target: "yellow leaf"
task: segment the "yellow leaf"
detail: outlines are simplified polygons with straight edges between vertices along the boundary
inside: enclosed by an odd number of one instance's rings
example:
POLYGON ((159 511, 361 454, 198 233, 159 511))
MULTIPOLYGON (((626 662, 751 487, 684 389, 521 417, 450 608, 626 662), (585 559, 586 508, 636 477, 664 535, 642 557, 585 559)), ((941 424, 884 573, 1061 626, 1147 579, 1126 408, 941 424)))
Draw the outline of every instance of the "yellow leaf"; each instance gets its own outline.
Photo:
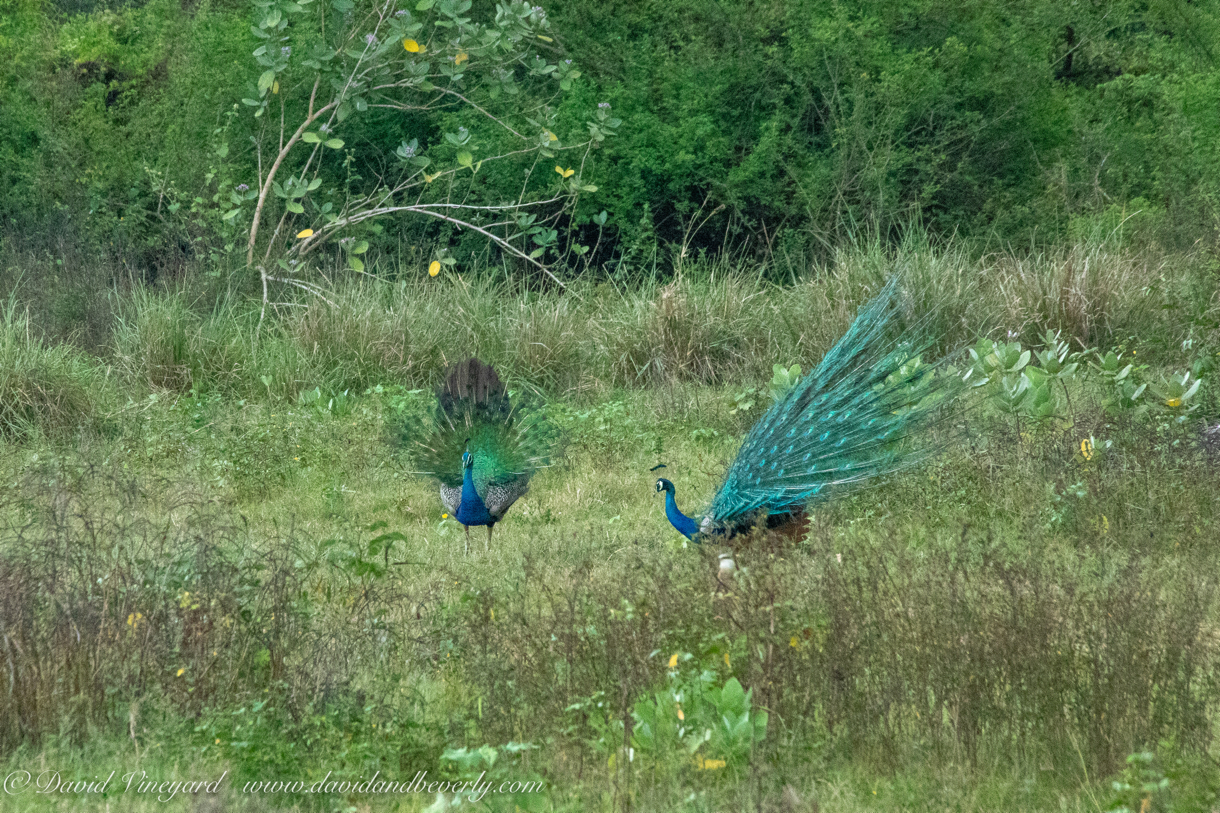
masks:
POLYGON ((424 173, 424 178, 426 183, 431 183, 437 176, 438 178, 439 173, 431 175, 424 173))
POLYGON ((1165 401, 1166 406, 1173 408, 1181 407, 1182 402, 1181 398, 1170 398, 1165 401))
POLYGON ((678 657, 678 653, 674 653, 669 660, 668 664, 668 668, 672 669, 677 667, 678 657))
POLYGON ((454 59, 455 65, 460 65, 464 62, 468 60, 468 55, 465 51, 461 51, 456 55, 454 59))
POLYGON ((730 655, 726 651, 723 656, 726 667, 731 668, 730 655))
POLYGON ((679 720, 683 722, 685 718, 684 713, 680 705, 681 704, 676 704, 677 714, 679 720))
POLYGON ((799 642, 796 636, 792 636, 790 639, 790 648, 799 648, 799 642))
POLYGON ((311 237, 314 233, 312 229, 307 228, 298 233, 296 236, 298 239, 302 239, 306 238, 311 237))
POLYGON ((403 43, 405 50, 412 53, 419 53, 422 49, 418 42, 412 39, 405 39, 403 43))
POLYGON ((1081 440, 1080 447, 1081 453, 1085 460, 1091 460, 1093 455, 1093 443, 1091 439, 1087 438, 1081 440))
POLYGON ((186 672, 185 668, 181 668, 177 671, 176 676, 180 677, 186 672))
POLYGON ((557 165, 554 170, 564 178, 568 178, 574 174, 574 169, 564 169, 557 165))
POLYGON ((721 759, 705 759, 701 756, 697 759, 698 770, 714 770, 726 767, 726 761, 721 759))
POLYGON ((549 141, 558 141, 558 137, 548 130, 543 131, 547 136, 549 141))
POLYGON ((440 262, 433 260, 428 269, 429 276, 434 277, 438 275, 440 270, 441 266, 440 262))
POLYGON ((553 39, 549 37, 542 35, 536 35, 538 38, 547 42, 553 42, 553 39))
POLYGON ((272 89, 272 93, 274 94, 278 94, 279 88, 279 83, 280 82, 276 81, 273 84, 272 89))

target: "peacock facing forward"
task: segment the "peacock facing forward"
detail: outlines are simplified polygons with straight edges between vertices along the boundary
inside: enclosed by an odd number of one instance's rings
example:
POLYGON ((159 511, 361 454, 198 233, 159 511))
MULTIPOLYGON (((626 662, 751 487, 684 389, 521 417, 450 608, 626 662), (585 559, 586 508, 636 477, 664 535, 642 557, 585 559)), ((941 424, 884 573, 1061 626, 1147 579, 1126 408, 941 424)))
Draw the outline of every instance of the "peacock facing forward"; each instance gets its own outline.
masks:
POLYGON ((932 343, 925 320, 897 336, 903 324, 900 290, 896 276, 861 310, 850 327, 810 374, 800 380, 761 417, 745 438, 706 514, 698 522, 678 510, 673 483, 663 478, 656 480, 656 492, 665 494, 666 517, 681 534, 697 542, 713 539, 727 540, 761 526, 781 534, 800 530, 806 507, 848 487, 922 461, 932 449, 927 431, 951 398, 966 388, 962 378, 943 369, 944 364, 922 364, 921 355, 932 343))
POLYGON ((405 430, 414 436, 414 458, 421 471, 439 479, 442 504, 466 529, 468 551, 470 526, 487 526, 489 547, 494 525, 502 519, 510 507, 528 491, 530 477, 538 468, 547 464, 552 441, 550 429, 539 413, 514 404, 493 368, 473 358, 451 367, 437 395, 437 404, 431 425, 405 430))

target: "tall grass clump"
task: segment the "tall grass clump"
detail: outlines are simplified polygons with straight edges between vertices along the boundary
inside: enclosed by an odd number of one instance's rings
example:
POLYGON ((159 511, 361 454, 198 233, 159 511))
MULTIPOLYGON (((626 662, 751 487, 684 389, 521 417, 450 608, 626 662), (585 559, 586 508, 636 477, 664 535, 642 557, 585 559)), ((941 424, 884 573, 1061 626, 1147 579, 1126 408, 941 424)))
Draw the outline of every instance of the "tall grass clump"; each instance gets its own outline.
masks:
POLYGON ((82 430, 95 431, 102 429, 114 398, 107 371, 82 351, 70 344, 49 344, 34 332, 28 312, 19 310, 15 298, 11 296, 0 312, 0 436, 7 439, 26 438, 38 435, 62 441, 82 430))
POLYGON ((1154 337, 1168 348, 1187 338, 1215 339, 1217 287, 1200 256, 1158 257, 1100 244, 1029 255, 1010 253, 973 257, 959 244, 936 245, 916 234, 895 247, 867 239, 845 246, 828 261, 780 283, 767 268, 722 257, 687 262, 675 279, 644 278, 626 285, 575 279, 564 288, 537 288, 524 281, 481 274, 384 280, 364 276, 339 283, 324 297, 305 297, 260 322, 256 307, 227 295, 212 303, 193 299, 185 292, 158 293, 139 287, 123 300, 114 332, 115 355, 126 378, 149 388, 182 392, 208 389, 240 395, 295 398, 301 390, 360 391, 380 383, 423 388, 434 384, 447 364, 477 354, 512 378, 555 394, 602 393, 608 388, 766 381, 776 363, 811 369, 848 327, 858 311, 894 273, 904 278, 909 315, 938 340, 937 352, 951 352, 988 335, 1035 341, 1051 329, 1082 346, 1114 346, 1133 337, 1154 337))
POLYGON ((257 310, 228 295, 213 303, 194 303, 186 291, 159 292, 146 288, 136 288, 119 304, 113 336, 114 360, 124 379, 141 388, 179 393, 214 391, 240 397, 296 397, 300 391, 322 384, 310 358, 288 339, 274 319, 260 328, 257 310))

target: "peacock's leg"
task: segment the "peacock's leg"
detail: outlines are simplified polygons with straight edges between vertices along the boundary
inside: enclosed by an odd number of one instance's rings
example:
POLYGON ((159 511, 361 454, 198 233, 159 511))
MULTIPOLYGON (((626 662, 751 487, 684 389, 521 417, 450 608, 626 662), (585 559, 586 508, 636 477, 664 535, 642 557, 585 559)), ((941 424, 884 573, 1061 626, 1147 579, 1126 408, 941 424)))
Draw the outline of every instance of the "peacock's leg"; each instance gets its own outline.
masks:
POLYGON ((464 556, 469 556, 470 526, 464 526, 466 539, 464 550, 464 556))
POLYGON ((487 527, 487 538, 485 546, 485 550, 489 551, 490 547, 490 542, 492 537, 493 525, 489 524, 487 527))

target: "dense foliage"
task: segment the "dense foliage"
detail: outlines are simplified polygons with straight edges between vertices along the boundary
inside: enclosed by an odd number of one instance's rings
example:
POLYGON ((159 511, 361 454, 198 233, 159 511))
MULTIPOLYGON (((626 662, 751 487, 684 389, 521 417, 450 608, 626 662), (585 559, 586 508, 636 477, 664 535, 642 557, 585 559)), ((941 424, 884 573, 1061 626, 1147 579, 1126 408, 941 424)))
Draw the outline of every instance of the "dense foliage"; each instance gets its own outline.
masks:
MULTIPOLYGON (((1216 70, 1220 14, 1211 4, 1170 1, 1066 4, 1044 0, 966 4, 927 0, 800 0, 765 2, 567 0, 544 9, 550 34, 529 41, 536 58, 557 66, 567 92, 551 100, 552 129, 580 136, 589 111, 607 103, 625 125, 584 163, 588 192, 558 230, 595 249, 596 262, 638 259, 660 242, 695 248, 741 247, 764 256, 803 257, 864 226, 889 232, 916 220, 941 233, 1025 241, 1106 232, 1120 225, 1165 243, 1215 242, 1220 214, 1220 74, 1216 70), (604 236, 598 214, 610 215, 604 236)), ((242 178, 259 178, 269 136, 278 137, 280 110, 258 119, 243 98, 265 103, 267 67, 251 55, 265 42, 255 34, 279 5, 226 0, 180 3, 163 0, 118 4, 5 0, 0 6, 0 211, 6 232, 91 240, 144 273, 156 273, 194 255, 225 253, 219 215, 231 211, 230 190, 242 178)), ((459 147, 441 137, 480 118, 440 106, 412 111, 377 110, 348 122, 328 182, 368 192, 386 175, 386 152, 418 139, 419 153, 452 167, 459 147)), ((374 253, 438 244, 468 253, 482 250, 485 239, 459 246, 449 224, 401 222, 373 240, 374 253)), ((521 174, 488 169, 470 193, 480 200, 517 199, 521 174)), ((473 135, 487 155, 507 144, 484 126, 473 135)), ((480 1, 465 16, 490 25, 497 9, 480 1)), ((482 87, 472 63, 469 87, 482 87)), ((303 28, 289 34, 309 45, 303 28)))

